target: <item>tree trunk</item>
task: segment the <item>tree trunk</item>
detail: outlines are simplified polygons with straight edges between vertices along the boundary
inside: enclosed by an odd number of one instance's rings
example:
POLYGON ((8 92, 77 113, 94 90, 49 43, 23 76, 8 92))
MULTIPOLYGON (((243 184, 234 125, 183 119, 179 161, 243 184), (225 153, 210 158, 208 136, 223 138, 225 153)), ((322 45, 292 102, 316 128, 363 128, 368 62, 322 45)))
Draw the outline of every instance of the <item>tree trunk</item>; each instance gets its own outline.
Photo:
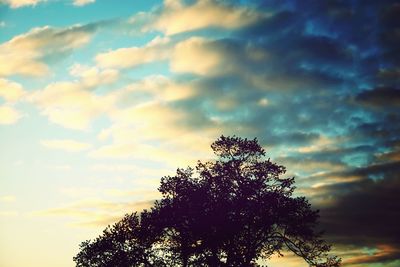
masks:
POLYGON ((187 267, 188 265, 188 260, 186 257, 182 259, 182 265, 183 267, 187 267))
POLYGON ((217 255, 217 250, 216 248, 212 248, 212 255, 210 261, 211 261, 210 263, 210 267, 219 267, 220 265, 220 261, 217 255))

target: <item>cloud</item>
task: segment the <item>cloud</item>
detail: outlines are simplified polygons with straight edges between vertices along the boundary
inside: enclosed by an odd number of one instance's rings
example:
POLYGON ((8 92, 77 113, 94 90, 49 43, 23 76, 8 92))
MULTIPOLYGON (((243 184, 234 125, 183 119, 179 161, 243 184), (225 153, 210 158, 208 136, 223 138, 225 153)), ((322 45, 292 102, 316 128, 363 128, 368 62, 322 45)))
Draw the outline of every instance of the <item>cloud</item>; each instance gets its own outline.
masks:
MULTIPOLYGON (((351 254, 343 261, 343 265, 347 266, 358 265, 356 266, 372 263, 387 263, 392 261, 397 260, 400 255, 400 249, 386 244, 380 244, 375 247, 371 247, 357 253, 351 254)), ((384 266, 390 266, 389 264, 384 266)))
POLYGON ((10 6, 12 8, 18 8, 28 6, 34 6, 39 3, 42 2, 47 1, 45 0, 1 0, 0 3, 6 4, 10 6))
MULTIPOLYGON (((394 158, 383 157, 381 163, 374 163, 358 168, 353 168, 343 165, 336 171, 326 171, 319 174, 309 176, 307 179, 303 178, 298 179, 299 188, 296 194, 306 195, 320 212, 321 229, 325 230, 325 236, 334 246, 336 253, 343 258, 343 266, 369 266, 374 263, 386 264, 396 266, 394 260, 398 260, 400 253, 400 240, 396 222, 400 219, 398 190, 400 181, 397 174, 400 169, 400 162, 394 158), (310 189, 309 179, 317 183, 310 189)), ((304 165, 309 165, 305 161, 304 165)))
POLYGON ((255 47, 241 47, 241 45, 246 46, 246 44, 237 44, 232 40, 215 40, 198 37, 191 37, 180 42, 172 41, 167 37, 157 37, 144 46, 138 47, 120 48, 109 52, 101 53, 96 56, 96 61, 99 66, 105 68, 109 67, 116 68, 130 68, 153 62, 165 60, 169 60, 171 71, 179 73, 192 73, 202 75, 214 76, 229 72, 239 73, 246 69, 244 64, 254 64, 259 63, 267 56, 267 52, 261 48, 255 47))
POLYGON ((82 6, 90 4, 95 2, 95 0, 73 0, 73 5, 76 6, 82 6))
MULTIPOLYGON (((175 110, 183 111, 187 115, 182 121, 189 131, 218 127, 221 132, 230 132, 242 135, 259 136, 263 143, 271 148, 273 153, 295 154, 296 161, 306 157, 308 162, 313 162, 313 166, 307 172, 340 171, 347 167, 347 162, 360 166, 371 160, 371 154, 379 149, 366 144, 366 139, 352 140, 353 129, 363 121, 378 119, 360 115, 348 101, 346 94, 352 96, 357 94, 357 88, 353 91, 347 89, 359 87, 358 80, 351 76, 358 72, 352 62, 359 59, 359 51, 336 36, 344 33, 348 39, 351 35, 343 28, 332 26, 326 30, 322 24, 316 24, 326 15, 331 17, 335 21, 340 19, 332 14, 344 14, 350 9, 346 7, 335 8, 328 6, 314 8, 308 5, 306 10, 291 9, 282 4, 273 15, 240 29, 232 34, 230 38, 217 39, 193 38, 182 39, 175 45, 170 61, 170 70, 178 74, 193 73, 197 75, 195 81, 196 95, 169 105, 175 110), (260 101, 267 99, 267 105, 259 105, 260 101), (302 17, 303 11, 308 14, 306 20, 302 17), (322 157, 319 162, 318 155, 322 157)), ((395 126, 388 127, 388 121, 371 124, 370 129, 395 131, 395 126)), ((326 182, 337 183, 342 180, 331 177, 326 182)))
POLYGON ((139 81, 129 84, 122 90, 120 90, 119 95, 121 107, 122 106, 132 105, 142 103, 144 99, 160 103, 164 103, 180 101, 189 98, 197 96, 197 89, 192 83, 183 81, 175 80, 163 75, 151 75, 145 77, 139 81))
MULTIPOLYGON (((127 190, 113 189, 109 189, 105 191, 106 195, 114 197, 127 197, 129 198, 136 197, 140 196, 140 198, 145 199, 156 199, 160 197, 162 195, 156 190, 127 190)), ((142 201, 138 202, 142 204, 142 201)))
POLYGON ((22 114, 12 107, 11 106, 3 105, 4 106, 0 106, 0 124, 13 124, 17 122, 22 116, 22 114))
MULTIPOLYGON (((101 200, 95 197, 101 197, 105 199, 113 198, 124 199, 129 199, 129 201, 133 201, 140 202, 158 198, 160 195, 158 191, 154 189, 159 184, 151 184, 152 189, 140 189, 130 190, 114 188, 105 188, 93 186, 87 187, 64 187, 60 188, 59 192, 64 195, 70 198, 79 199, 78 201, 66 206, 78 206, 82 205, 85 206, 89 204, 86 203, 91 203, 90 205, 94 205, 93 203, 99 202, 103 203, 112 201, 101 200)), ((149 188, 147 183, 144 188, 149 188)), ((115 203, 119 203, 116 200, 115 203)))
POLYGON ((14 202, 16 201, 16 197, 13 195, 2 195, 4 196, 0 196, 0 202, 9 203, 14 202))
POLYGON ((108 164, 95 164, 90 167, 90 170, 94 171, 107 172, 129 172, 138 171, 139 169, 138 167, 134 165, 124 164, 118 164, 114 165, 108 164))
MULTIPOLYGON (((152 143, 148 144, 147 136, 141 137, 144 133, 151 132, 152 128, 143 129, 136 135, 135 141, 126 141, 121 143, 117 138, 122 135, 133 136, 130 132, 128 128, 121 128, 112 132, 113 140, 111 144, 104 145, 90 152, 89 156, 96 159, 131 159, 154 163, 164 166, 168 170, 178 167, 194 165, 199 158, 210 158, 210 150, 208 146, 213 138, 209 132, 205 132, 203 136, 193 133, 178 133, 182 130, 178 128, 175 132, 169 131, 170 134, 181 134, 180 139, 164 136, 152 136, 152 143)), ((165 170, 156 170, 152 171, 147 169, 134 172, 140 176, 149 176, 158 178, 165 175, 165 170)))
MULTIPOLYGON (((45 166, 46 168, 53 169, 61 171, 70 171, 72 169, 71 165, 65 164, 50 164, 52 165, 48 164, 50 165, 45 166)), ((56 147, 55 149, 57 149, 56 147)))
POLYGON ((96 67, 91 67, 86 65, 82 65, 77 63, 70 67, 70 73, 72 76, 80 78, 80 83, 85 87, 91 88, 96 87, 103 84, 110 84, 116 82, 119 77, 119 71, 112 69, 100 69, 96 67))
POLYGON ((371 90, 363 91, 356 96, 355 100, 360 103, 368 107, 376 108, 382 110, 389 108, 400 108, 400 89, 383 87, 384 88, 376 88, 371 90))
POLYGON ((180 164, 185 165, 198 159, 200 150, 205 157, 209 157, 209 145, 213 139, 219 135, 220 129, 212 127, 202 128, 198 132, 194 132, 184 123, 191 120, 191 114, 176 104, 191 98, 196 98, 199 89, 195 83, 178 79, 174 80, 161 75, 151 75, 114 92, 115 104, 106 114, 110 121, 111 126, 102 130, 98 135, 99 141, 108 142, 88 152, 91 157, 98 158, 137 159, 165 164, 176 167, 180 164), (171 158, 170 153, 175 153, 175 157, 171 158))
MULTIPOLYGON (((242 40, 233 38, 217 39, 209 39, 202 37, 191 37, 179 41, 157 37, 143 47, 122 48, 96 55, 96 63, 102 67, 125 68, 135 67, 144 64, 164 60, 169 60, 170 71, 177 73, 191 73, 202 76, 219 77, 226 75, 238 75, 247 86, 264 90, 292 90, 309 88, 330 87, 339 83, 340 79, 334 75, 321 71, 317 68, 313 69, 307 69, 294 65, 287 70, 285 57, 292 60, 290 55, 278 48, 281 44, 275 43, 269 44, 263 41, 254 44, 251 40, 242 40)), ((298 37, 304 43, 301 50, 295 54, 299 62, 305 59, 312 59, 316 60, 323 56, 334 62, 339 62, 348 60, 346 56, 342 54, 341 47, 326 41, 320 41, 317 37, 312 38, 298 37), (313 51, 306 47, 310 44, 319 43, 313 51), (322 49, 317 47, 325 47, 325 52, 314 52, 322 49), (333 53, 338 54, 334 57, 327 56, 333 53)))
POLYGON ((85 130, 89 128, 93 120, 112 108, 115 102, 115 98, 112 93, 103 95, 98 95, 92 90, 103 85, 107 85, 116 81, 120 74, 115 70, 109 69, 101 70, 95 67, 92 67, 76 64, 70 68, 71 75, 78 77, 78 81, 68 81, 51 83, 41 90, 37 90, 29 95, 28 100, 39 108, 42 114, 48 117, 49 120, 64 127, 79 130, 85 130))
POLYGON ((47 26, 32 29, 28 32, 14 37, 10 40, 0 45, 0 61, 9 63, 0 65, 0 76, 7 76, 19 74, 29 76, 43 76, 49 72, 49 68, 46 62, 49 58, 55 59, 64 57, 69 54, 74 50, 81 47, 90 42, 92 36, 98 28, 99 24, 88 24, 81 26, 79 25, 66 28, 55 28, 47 26))
POLYGON ((209 39, 201 37, 191 37, 176 44, 173 51, 170 61, 170 67, 173 72, 192 73, 204 76, 220 76, 232 73, 245 76, 257 69, 268 62, 270 56, 266 48, 259 45, 255 45, 250 42, 228 38, 222 39, 209 39))
POLYGON ((15 102, 19 100, 25 95, 25 91, 23 89, 22 85, 18 83, 2 78, 0 78, 0 97, 4 98, 6 102, 15 102))
POLYGON ((400 161, 389 162, 356 169, 352 171, 347 171, 346 175, 356 175, 361 178, 347 184, 338 183, 319 188, 319 190, 326 191, 325 196, 332 195, 336 196, 331 204, 325 207, 321 207, 321 221, 329 236, 332 240, 339 244, 351 244, 361 246, 375 246, 381 244, 387 244, 396 248, 399 253, 400 247, 399 230, 397 226, 397 222, 400 218, 399 196, 398 191, 400 180, 396 173, 400 170, 400 161))
POLYGON ((135 136, 139 136, 146 140, 151 140, 167 136, 172 137, 179 130, 179 122, 185 120, 186 114, 178 109, 174 108, 172 104, 191 97, 196 94, 192 84, 183 82, 175 81, 162 76, 150 76, 129 85, 119 92, 117 103, 118 107, 108 114, 113 126, 107 131, 102 131, 103 138, 113 133, 115 138, 120 143, 124 143, 131 140, 130 136, 136 132, 135 136), (128 131, 126 134, 116 134, 122 128, 128 131))
POLYGON ((119 49, 103 53, 98 54, 96 57, 96 61, 99 66, 103 67, 124 68, 133 67, 144 64, 162 60, 169 58, 170 49, 169 38, 157 37, 146 45, 142 47, 119 48, 119 49))
MULTIPOLYGON (((101 146, 101 147, 95 150, 90 152, 89 156, 96 158, 125 158, 136 155, 143 155, 144 150, 144 146, 143 146, 139 144, 134 144, 132 143, 128 144, 124 143, 126 144, 114 144, 101 146)), ((146 147, 146 151, 148 148, 150 147, 146 147)))
POLYGON ((17 122, 22 116, 21 112, 14 108, 14 104, 19 101, 22 100, 26 93, 20 84, 0 77, 0 98, 3 98, 6 104, 0 105, 0 124, 13 124, 17 122))
MULTIPOLYGON (((328 171, 328 173, 333 173, 345 170, 347 167, 347 165, 339 162, 333 162, 324 160, 314 159, 306 157, 297 157, 292 155, 290 156, 273 158, 276 162, 285 166, 289 172, 295 171, 297 176, 301 175, 303 177, 305 176, 310 178, 316 176, 326 175, 328 171)), ((298 179, 298 183, 301 183, 302 181, 298 179)), ((323 178, 320 180, 325 181, 325 179, 323 178)))
POLYGON ((207 44, 207 40, 202 38, 197 37, 193 37, 177 44, 174 49, 172 56, 170 65, 172 71, 177 72, 190 72, 201 75, 205 75, 207 74, 212 75, 213 72, 217 71, 217 68, 221 68, 222 55, 216 51, 211 50, 213 49, 208 49, 207 44))
POLYGON ((397 147, 394 147, 393 150, 390 151, 385 153, 379 153, 377 156, 378 160, 382 160, 383 162, 392 161, 400 161, 400 148, 397 144, 397 147))
POLYGON ((291 253, 291 252, 286 251, 281 253, 283 254, 281 255, 273 254, 268 260, 264 260, 258 261, 256 262, 263 265, 262 266, 266 265, 269 267, 277 267, 281 266, 290 267, 306 267, 308 266, 306 262, 301 258, 291 253))
POLYGON ((199 1, 188 5, 179 0, 166 0, 164 3, 164 7, 159 14, 155 15, 156 21, 147 26, 148 29, 155 29, 163 32, 167 35, 171 35, 183 32, 191 31, 199 29, 212 27, 228 29, 236 29, 246 26, 255 22, 266 15, 259 12, 253 9, 245 7, 237 7, 209 0, 199 1))
POLYGON ((14 210, 3 210, 5 211, 0 211, 0 217, 7 217, 5 218, 11 217, 15 217, 19 216, 20 213, 18 211, 14 210))
POLYGON ((399 50, 400 39, 398 35, 398 17, 400 13, 400 8, 399 4, 395 1, 389 1, 382 6, 379 18, 379 25, 380 29, 379 40, 386 60, 395 65, 393 66, 399 67, 399 62, 400 56, 399 57, 400 48, 399 50))
MULTIPOLYGON (((18 8, 29 6, 35 6, 40 3, 42 2, 46 2, 48 0, 0 0, 0 3, 6 4, 13 8, 13 9, 18 8)), ((74 0, 72 1, 74 6, 82 6, 93 3, 96 1, 94 0, 74 0)))
POLYGON ((67 128, 83 130, 88 128, 92 120, 100 114, 103 108, 101 102, 102 98, 92 94, 88 91, 81 88, 81 84, 74 82, 57 82, 49 85, 44 89, 33 93, 29 99, 40 108, 42 114, 48 117, 50 121, 63 126, 67 128))
POLYGON ((192 152, 200 150, 203 151, 207 150, 211 140, 214 138, 216 129, 202 129, 202 137, 196 133, 193 133, 183 122, 190 119, 190 114, 174 106, 174 102, 179 102, 184 99, 184 94, 192 96, 193 84, 179 83, 160 77, 150 77, 127 87, 125 93, 120 95, 121 99, 130 99, 129 94, 140 92, 146 92, 150 95, 147 101, 135 103, 134 102, 130 105, 117 108, 108 114, 112 126, 102 131, 99 136, 103 140, 111 137, 112 143, 103 146, 89 153, 93 157, 139 158, 149 160, 173 162, 186 162, 194 157, 192 152), (178 150, 177 145, 182 153, 178 153, 174 159, 170 158, 170 152, 178 150), (180 97, 178 92, 184 93, 180 97), (179 141, 176 139, 179 135, 179 141))
POLYGON ((68 217, 73 220, 73 225, 77 226, 104 227, 119 220, 127 213, 131 213, 135 211, 141 211, 152 206, 154 201, 153 200, 149 200, 133 202, 116 202, 106 201, 99 199, 84 199, 60 208, 55 208, 32 213, 37 216, 57 216, 68 217))
POLYGON ((333 145, 338 143, 334 143, 340 140, 335 140, 332 138, 331 138, 324 136, 318 136, 318 138, 314 138, 316 137, 314 134, 313 142, 310 144, 309 145, 297 148, 297 150, 301 153, 308 153, 317 151, 321 151, 325 150, 332 149, 333 145))
POLYGON ((64 139, 60 140, 41 140, 40 143, 44 146, 51 149, 55 149, 62 150, 70 152, 78 152, 86 150, 90 148, 91 144, 80 142, 73 140, 64 139))
MULTIPOLYGON (((285 50, 280 49, 281 43, 261 40, 255 43, 252 39, 239 39, 235 38, 213 39, 209 39, 197 37, 191 37, 176 44, 171 55, 170 62, 170 70, 177 73, 193 73, 201 76, 238 79, 245 87, 268 91, 295 90, 313 90, 322 89, 327 90, 342 82, 340 77, 335 74, 321 71, 321 68, 307 68, 302 65, 302 61, 320 60, 320 55, 310 49, 306 49, 307 45, 303 45, 303 50, 296 47, 287 48, 297 51, 292 55, 285 50)), ((305 37, 299 37, 299 40, 293 40, 294 43, 304 41, 305 37)), ((318 41, 310 39, 307 43, 312 43, 318 41)), ((339 61, 337 57, 328 60, 339 61)), ((319 46, 324 46, 323 42, 319 46)), ((315 51, 320 49, 316 47, 315 51)))

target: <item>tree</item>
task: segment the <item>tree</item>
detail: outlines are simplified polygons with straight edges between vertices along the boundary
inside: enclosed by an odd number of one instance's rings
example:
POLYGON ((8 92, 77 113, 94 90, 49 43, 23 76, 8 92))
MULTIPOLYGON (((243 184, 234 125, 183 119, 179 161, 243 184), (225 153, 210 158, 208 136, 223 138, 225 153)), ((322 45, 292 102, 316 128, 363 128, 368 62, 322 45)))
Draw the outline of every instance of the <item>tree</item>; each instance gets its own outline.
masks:
POLYGON ((340 266, 340 258, 327 256, 331 247, 321 238, 321 233, 316 231, 318 212, 311 209, 309 202, 303 197, 294 197, 294 178, 282 178, 286 168, 276 164, 265 158, 265 152, 256 139, 250 140, 237 137, 226 137, 222 136, 211 145, 217 159, 213 161, 203 162, 199 161, 195 168, 178 169, 175 176, 163 176, 159 189, 163 197, 156 202, 150 211, 145 210, 139 216, 135 214, 129 215, 113 226, 106 229, 103 235, 92 241, 86 241, 81 244, 81 251, 74 259, 78 266, 258 266, 259 259, 267 259, 276 253, 281 255, 287 249, 302 258, 311 266, 324 267, 340 266))

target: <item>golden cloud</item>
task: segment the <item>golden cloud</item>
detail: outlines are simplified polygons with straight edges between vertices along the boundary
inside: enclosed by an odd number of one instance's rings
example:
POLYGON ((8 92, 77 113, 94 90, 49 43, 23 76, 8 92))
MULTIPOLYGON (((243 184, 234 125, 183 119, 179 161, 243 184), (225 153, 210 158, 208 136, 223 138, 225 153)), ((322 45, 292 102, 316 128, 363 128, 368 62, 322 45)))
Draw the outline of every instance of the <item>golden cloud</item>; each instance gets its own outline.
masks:
POLYGON ((184 121, 190 121, 190 116, 185 111, 174 106, 174 101, 192 97, 198 93, 195 85, 191 83, 179 83, 160 75, 147 77, 140 81, 129 85, 118 93, 117 100, 123 107, 116 105, 114 109, 110 110, 107 114, 111 122, 111 126, 101 131, 98 136, 99 140, 104 141, 111 139, 110 143, 90 151, 89 156, 96 158, 131 158, 154 161, 158 161, 169 164, 174 167, 183 166, 194 162, 201 157, 205 158, 210 156, 209 144, 220 134, 221 129, 210 127, 199 132, 193 131, 189 125, 185 125, 184 121), (151 98, 146 102, 136 101, 134 96, 145 94, 151 98), (123 103, 128 99, 133 99, 134 104, 123 103))
POLYGON ((152 75, 142 79, 138 82, 128 85, 123 93, 125 97, 134 93, 152 94, 152 99, 158 102, 167 102, 180 100, 188 98, 196 95, 196 90, 191 83, 179 83, 165 76, 161 75, 152 75))
POLYGON ((99 66, 104 67, 126 68, 130 67, 134 67, 143 64, 166 59, 169 57, 170 49, 170 42, 169 38, 163 38, 157 37, 143 47, 138 47, 122 48, 115 50, 99 54, 96 57, 96 61, 99 66))
POLYGON ((114 69, 100 69, 97 67, 92 67, 85 65, 75 64, 70 67, 69 71, 72 76, 80 78, 80 83, 85 87, 96 87, 103 84, 109 84, 114 82, 118 79, 119 75, 118 71, 114 69))
POLYGON ((114 94, 104 95, 98 95, 90 90, 94 87, 115 82, 118 76, 118 72, 114 70, 100 70, 94 67, 92 68, 80 65, 73 65, 70 70, 72 75, 79 76, 81 80, 70 82, 68 81, 51 83, 42 90, 36 91, 29 96, 29 101, 35 104, 41 109, 41 113, 48 117, 50 121, 68 128, 82 130, 87 130, 93 120, 113 107, 115 100, 114 94))
POLYGON ((164 2, 164 8, 161 13, 157 18, 155 22, 147 26, 148 29, 155 29, 163 32, 167 35, 171 35, 183 32, 195 30, 204 28, 213 27, 228 29, 237 29, 252 24, 266 15, 246 7, 235 7, 221 4, 215 1, 207 0, 198 1, 191 5, 185 5, 181 0, 168 0, 164 2))
POLYGON ((44 62, 44 58, 49 55, 54 56, 61 56, 88 43, 95 29, 94 25, 88 25, 84 26, 75 26, 59 29, 46 26, 38 28, 34 28, 27 33, 19 35, 0 45, 0 62, 8 62, 0 65, 0 76, 8 76, 18 74, 30 76, 41 76, 47 74, 49 70, 48 65, 44 62))
POLYGON ((173 52, 170 65, 172 71, 177 72, 189 72, 201 75, 206 75, 214 72, 217 68, 221 67, 221 63, 223 60, 223 55, 214 50, 213 50, 206 46, 209 40, 202 38, 196 37, 192 37, 177 44, 174 49, 173 52))
POLYGON ((400 253, 400 249, 391 245, 385 244, 381 244, 373 248, 365 248, 357 250, 353 250, 351 254, 343 260, 343 265, 361 266, 359 264, 378 263, 383 260, 396 258, 400 253))
POLYGON ((103 227, 120 219, 127 213, 131 213, 135 211, 141 211, 152 206, 154 200, 148 200, 133 202, 119 202, 105 201, 101 199, 93 198, 91 199, 84 199, 74 203, 72 203, 64 207, 56 208, 33 212, 33 215, 38 216, 60 216, 72 218, 75 223, 72 225, 82 226, 103 227))
POLYGON ((30 97, 30 100, 40 108, 42 113, 48 117, 50 121, 63 126, 67 128, 78 129, 82 130, 87 129, 92 119, 98 116, 102 109, 101 102, 102 98, 98 97, 83 89, 80 83, 74 82, 57 82, 49 85, 44 89, 33 93, 30 97))

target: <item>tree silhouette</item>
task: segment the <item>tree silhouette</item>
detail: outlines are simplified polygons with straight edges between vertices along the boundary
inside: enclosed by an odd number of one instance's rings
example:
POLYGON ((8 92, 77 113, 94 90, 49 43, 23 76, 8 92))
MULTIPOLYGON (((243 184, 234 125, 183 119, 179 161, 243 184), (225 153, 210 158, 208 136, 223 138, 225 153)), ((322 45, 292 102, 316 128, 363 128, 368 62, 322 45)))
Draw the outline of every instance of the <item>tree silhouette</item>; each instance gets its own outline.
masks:
POLYGON ((310 266, 325 267, 340 266, 340 258, 327 256, 331 247, 321 238, 321 233, 316 231, 318 211, 313 211, 305 197, 293 197, 294 178, 282 178, 286 168, 276 164, 265 158, 265 152, 256 139, 250 140, 237 137, 226 137, 222 136, 211 145, 217 157, 215 161, 199 162, 195 168, 178 169, 175 176, 163 176, 159 190, 162 196, 149 211, 145 210, 139 215, 135 213, 124 217, 121 221, 106 229, 101 236, 92 241, 86 241, 81 244, 81 250, 74 259, 78 266, 211 266, 260 266, 258 261, 289 250, 306 261, 310 266))

